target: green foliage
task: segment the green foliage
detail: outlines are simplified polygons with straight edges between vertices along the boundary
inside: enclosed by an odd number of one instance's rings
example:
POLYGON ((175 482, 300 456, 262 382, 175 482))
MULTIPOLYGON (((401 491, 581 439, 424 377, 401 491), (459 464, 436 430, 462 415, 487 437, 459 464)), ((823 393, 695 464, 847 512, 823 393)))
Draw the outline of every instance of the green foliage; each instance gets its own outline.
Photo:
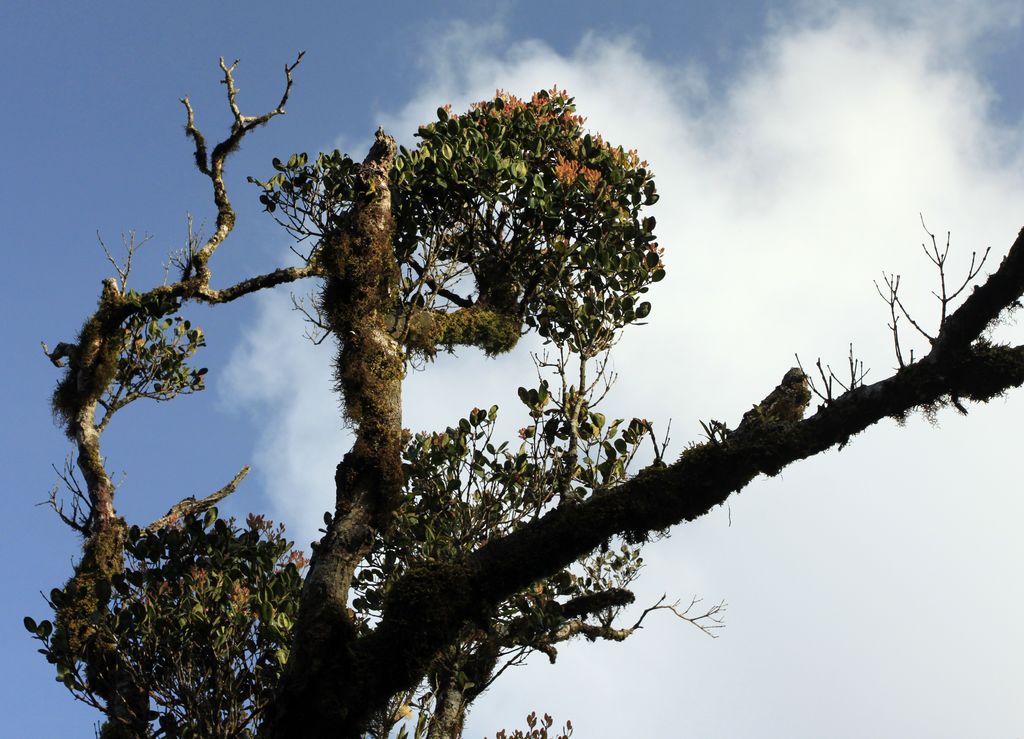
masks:
MULTIPOLYGON (((429 356, 433 347, 470 342, 490 352, 509 349, 516 341, 496 341, 484 332, 451 329, 479 312, 511 318, 519 328, 534 329, 558 350, 558 359, 541 366, 561 379, 554 389, 543 379, 537 388, 519 390, 530 420, 520 432, 519 447, 493 440, 497 408, 477 409, 443 432, 410 435, 403 456, 407 496, 391 527, 359 571, 353 587, 356 622, 367 628, 378 618, 392 584, 406 571, 457 560, 560 505, 571 505, 622 482, 642 440, 652 432, 646 420, 609 420, 594 407, 600 395, 594 388, 605 377, 603 361, 594 361, 610 349, 622 327, 646 318, 651 306, 641 297, 665 272, 653 233, 655 219, 641 217, 642 208, 658 200, 652 176, 638 156, 586 133, 570 97, 554 89, 524 101, 501 92, 458 117, 442 107, 436 121, 418 129, 419 146, 399 149, 391 174, 396 256, 403 270, 400 311, 409 316, 405 345, 429 356), (587 380, 587 366, 597 363, 596 379, 587 380), (444 317, 416 322, 427 311, 444 317)), ((487 625, 467 629, 460 641, 436 657, 425 689, 436 697, 454 689, 470 702, 506 665, 519 663, 530 650, 541 650, 554 660, 555 644, 580 632, 591 638, 624 638, 610 626, 615 616, 633 596, 623 589, 635 578, 642 563, 637 547, 623 545, 620 549, 606 548, 501 603, 487 625), (593 610, 572 611, 572 604, 593 604, 593 610)), ((405 701, 429 712, 429 699, 405 701)))
POLYGON ((637 300, 648 284, 664 275, 653 233, 654 218, 640 218, 641 208, 658 200, 652 175, 638 156, 586 133, 571 98, 561 90, 537 92, 528 102, 499 91, 494 99, 476 104, 462 116, 439 108, 437 121, 419 128, 420 144, 412 151, 402 148, 391 173, 395 190, 396 252, 401 263, 412 266, 404 285, 410 298, 429 303, 437 284, 469 271, 476 284, 476 301, 518 313, 544 337, 571 344, 577 352, 595 355, 606 347, 617 329, 646 315, 650 306, 637 300))
MULTIPOLYGON (((359 628, 369 629, 389 603, 392 585, 403 575, 426 568, 432 572, 521 527, 557 505, 570 505, 621 483, 641 443, 652 433, 648 422, 609 420, 586 404, 591 397, 567 386, 553 392, 546 381, 535 388, 521 388, 519 394, 531 423, 520 431, 519 445, 494 441, 498 407, 476 408, 443 432, 408 434, 404 451, 405 497, 385 538, 381 538, 357 574, 352 587, 354 616, 359 628)), ((467 627, 459 641, 437 655, 420 694, 401 695, 386 717, 378 717, 377 737, 387 736, 403 711, 414 705, 421 717, 441 708, 430 703, 449 691, 457 691, 464 706, 473 700, 507 666, 520 664, 530 652, 540 650, 554 660, 557 644, 578 632, 592 638, 623 639, 626 633, 612 628, 613 620, 634 597, 625 588, 636 578, 643 563, 638 547, 623 543, 618 547, 605 546, 571 566, 505 600, 491 614, 489 623, 467 627)))
POLYGON ((358 177, 359 165, 347 155, 335 150, 331 152, 320 153, 311 164, 306 153, 293 154, 284 162, 275 157, 271 162, 276 173, 264 181, 249 176, 249 181, 259 186, 262 191, 259 200, 267 213, 300 241, 313 237, 319 240, 336 231, 351 209, 352 205, 362 190, 358 177))
MULTIPOLYGON (((595 357, 611 345, 619 328, 647 317, 651 304, 640 297, 665 274, 654 232, 655 219, 641 216, 642 208, 658 200, 652 174, 634 151, 627 151, 586 132, 572 100, 563 90, 539 91, 528 102, 502 92, 459 116, 439 108, 437 121, 420 127, 415 149, 400 148, 391 170, 392 209, 395 222, 394 252, 402 271, 401 293, 395 314, 431 309, 447 311, 481 305, 505 315, 580 354, 595 357)), ((336 150, 310 163, 304 153, 273 163, 277 172, 265 182, 249 178, 263 188, 260 200, 268 212, 299 239, 321 239, 343 227, 361 188, 360 165, 336 150)), ((511 348, 506 338, 474 335, 467 338, 493 351, 511 348)), ((410 346, 429 355, 421 334, 410 346)), ((316 261, 319 245, 314 243, 306 259, 316 261)))
POLYGON ((146 317, 154 319, 160 319, 177 311, 180 306, 180 299, 167 290, 155 289, 141 294, 134 290, 128 290, 124 297, 125 302, 136 309, 146 317))
POLYGON ((151 318, 141 313, 135 313, 124 324, 123 348, 118 359, 117 373, 103 400, 107 409, 119 407, 135 399, 144 397, 163 401, 182 395, 203 390, 207 368, 192 369, 187 363, 205 343, 205 335, 201 329, 182 317, 151 318))
MULTIPOLYGON (((366 164, 337 152, 273 160, 274 174, 258 184, 264 209, 309 249, 300 254, 325 281, 314 310, 341 344, 335 369, 348 417, 360 431, 352 459, 392 465, 376 472, 390 496, 375 524, 379 533, 351 588, 351 607, 357 631, 368 632, 389 602, 400 612, 487 542, 507 535, 558 506, 573 506, 622 482, 651 427, 644 419, 610 420, 595 407, 610 383, 604 358, 623 327, 646 319, 651 305, 642 297, 665 273, 652 219, 641 211, 658 200, 652 174, 637 155, 589 133, 566 92, 550 89, 523 100, 502 92, 458 115, 439 108, 436 120, 419 128, 417 146, 394 153, 394 141, 380 132, 366 164), (543 380, 518 392, 528 418, 516 444, 494 441, 497 407, 477 408, 444 432, 406 434, 399 454, 398 421, 389 427, 408 361, 460 345, 475 345, 491 355, 510 350, 528 330, 535 330, 559 356, 538 361, 543 380)), ((79 640, 70 644, 61 622, 24 622, 74 695, 114 717, 109 701, 131 680, 136 712, 141 694, 153 737, 251 737, 285 664, 301 583, 302 556, 290 555, 283 534, 256 516, 242 529, 209 513, 150 533, 131 529, 111 576, 78 578, 49 598, 56 611, 78 602, 79 640)), ((466 706, 504 670, 537 649, 555 660, 555 644, 572 637, 624 639, 632 629, 613 629, 612 620, 634 597, 626 589, 643 565, 637 546, 607 542, 598 551, 511 596, 435 656, 421 685, 394 697, 370 733, 381 738, 417 709, 416 738, 436 729, 442 697, 460 727, 466 706)), ((164 400, 203 389, 206 370, 189 366, 206 337, 178 312, 180 300, 164 289, 118 295, 112 286, 106 302, 130 309, 103 324, 92 397, 107 411, 96 428, 102 431, 113 412, 139 397, 164 400)), ((552 721, 530 714, 529 731, 513 737, 547 738, 552 721)), ((59 406, 73 409, 80 395, 70 371, 59 406)), ((421 634, 451 626, 442 607, 421 625, 421 634)), ((339 491, 346 492, 352 480, 339 473, 339 491)), ((355 463, 341 472, 366 471, 355 463)), ((86 326, 99 334, 100 319, 86 326)))
MULTIPOLYGON (((447 562, 471 552, 492 540, 507 535, 557 503, 560 497, 578 501, 620 482, 650 427, 638 418, 625 425, 620 419, 606 425, 600 413, 588 414, 601 419, 601 426, 588 420, 573 443, 573 428, 558 405, 542 410, 550 398, 543 383, 540 388, 520 393, 528 399, 537 398, 530 415, 542 421, 520 430, 521 442, 517 447, 493 442, 498 406, 486 410, 477 408, 443 432, 419 433, 409 438, 403 454, 407 496, 385 541, 371 556, 369 564, 358 572, 353 607, 369 622, 379 610, 390 583, 415 564, 447 562)), ((543 622, 541 603, 552 605, 554 597, 574 597, 623 583, 618 574, 634 574, 641 561, 627 547, 620 556, 600 552, 584 562, 578 571, 563 571, 511 603, 508 618, 537 617, 543 622)))
MULTIPOLYGON (((25 626, 43 645, 42 653, 57 667, 57 679, 81 699, 103 710, 108 709, 96 693, 113 674, 129 675, 135 686, 149 696, 153 737, 251 737, 276 685, 288 653, 304 562, 301 553, 291 551, 282 531, 258 516, 249 516, 244 529, 219 518, 213 509, 188 517, 176 525, 145 533, 133 526, 125 546, 124 572, 97 586, 105 589, 98 601, 109 605, 92 615, 91 645, 72 651, 52 623, 25 618, 25 626), (98 665, 89 655, 103 645, 118 658, 117 664, 98 665)), ((80 593, 54 589, 48 598, 54 610, 82 597, 80 593)))
POLYGON ((174 308, 173 301, 143 300, 131 290, 125 300, 138 308, 106 339, 99 334, 96 317, 87 323, 78 340, 78 348, 65 376, 54 391, 53 404, 55 415, 71 430, 69 422, 83 403, 96 400, 105 412, 99 426, 102 431, 116 411, 141 397, 164 401, 205 389, 206 368, 191 368, 188 363, 206 343, 202 329, 180 316, 164 317, 160 310, 174 308), (96 347, 91 356, 91 366, 83 368, 83 360, 90 361, 90 356, 82 356, 92 346, 96 347), (84 372, 89 381, 84 389, 80 387, 80 376, 84 372))

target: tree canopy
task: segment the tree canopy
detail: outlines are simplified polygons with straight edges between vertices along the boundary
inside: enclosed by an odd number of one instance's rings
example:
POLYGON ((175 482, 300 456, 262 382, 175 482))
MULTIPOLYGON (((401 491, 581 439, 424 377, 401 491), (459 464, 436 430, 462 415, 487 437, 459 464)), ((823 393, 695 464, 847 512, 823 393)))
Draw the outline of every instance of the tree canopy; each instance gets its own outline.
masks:
MULTIPOLYGON (((534 650, 555 658, 559 643, 574 637, 622 641, 654 610, 667 610, 707 631, 717 627, 720 609, 655 602, 632 625, 620 623, 647 539, 705 514, 755 478, 840 444, 883 418, 989 400, 1024 382, 1024 348, 994 344, 986 332, 1024 293, 1024 230, 996 269, 954 309, 953 303, 980 274, 983 259, 957 290, 946 290, 943 251, 933 247, 942 282, 942 319, 927 356, 903 357, 896 325, 906 314, 895 282, 886 285, 899 368, 892 376, 868 385, 851 357, 851 377, 780 368, 780 382, 736 424, 706 422, 706 438, 669 462, 655 429, 644 418, 610 419, 598 408, 608 387, 607 355, 622 330, 649 315, 648 289, 667 275, 653 220, 643 209, 659 199, 652 172, 639 155, 588 131, 568 92, 552 88, 525 100, 501 91, 459 115, 442 106, 408 150, 380 129, 362 162, 338 151, 274 159, 268 179, 252 178, 265 209, 292 236, 303 263, 214 288, 211 261, 236 224, 224 179, 225 164, 246 135, 284 112, 301 56, 285 68, 285 89, 275 109, 257 117, 240 112, 232 64, 220 63, 233 123, 227 137, 211 146, 199 128, 189 98, 182 100, 196 167, 211 182, 217 227, 207 240, 191 239, 176 259, 177 279, 141 292, 127 287, 133 249, 103 284, 98 306, 73 341, 59 343, 47 356, 65 372, 53 395, 53 411, 75 446, 76 466, 64 470, 71 510, 52 500, 61 519, 83 536, 83 553, 69 581, 49 594, 55 619, 25 622, 71 692, 106 714, 102 736, 386 736, 394 730, 430 737, 459 736, 468 705, 504 672, 534 650), (137 399, 167 400, 203 389, 208 370, 192 366, 205 334, 182 312, 192 303, 220 304, 303 278, 320 281, 317 299, 303 309, 318 340, 333 338, 337 389, 356 440, 335 469, 336 504, 308 561, 262 516, 250 516, 245 525, 220 519, 215 506, 241 483, 249 468, 207 498, 181 500, 159 521, 133 526, 118 515, 100 438, 116 412, 137 399), (535 330, 548 350, 537 358, 538 377, 518 390, 527 421, 515 441, 494 438, 498 407, 474 408, 444 430, 412 432, 402 427, 402 379, 441 352, 474 345, 492 356, 509 350, 535 330), (638 471, 633 463, 648 443, 655 461, 638 471)), ((554 722, 532 716, 525 736, 545 736, 554 722)))

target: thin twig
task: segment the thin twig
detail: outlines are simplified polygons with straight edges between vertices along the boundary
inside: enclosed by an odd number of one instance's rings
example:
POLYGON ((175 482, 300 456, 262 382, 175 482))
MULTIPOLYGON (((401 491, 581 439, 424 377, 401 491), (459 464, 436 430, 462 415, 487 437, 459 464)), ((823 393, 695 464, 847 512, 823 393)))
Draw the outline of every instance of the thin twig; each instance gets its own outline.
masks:
POLYGON ((689 605, 683 610, 679 609, 680 600, 666 605, 667 595, 663 594, 657 602, 643 611, 637 621, 629 630, 632 631, 641 628, 644 620, 650 613, 660 610, 668 610, 680 619, 690 623, 712 638, 717 638, 715 630, 724 628, 724 618, 721 614, 726 610, 727 606, 724 600, 697 615, 690 615, 691 611, 703 601, 697 596, 693 596, 689 605))

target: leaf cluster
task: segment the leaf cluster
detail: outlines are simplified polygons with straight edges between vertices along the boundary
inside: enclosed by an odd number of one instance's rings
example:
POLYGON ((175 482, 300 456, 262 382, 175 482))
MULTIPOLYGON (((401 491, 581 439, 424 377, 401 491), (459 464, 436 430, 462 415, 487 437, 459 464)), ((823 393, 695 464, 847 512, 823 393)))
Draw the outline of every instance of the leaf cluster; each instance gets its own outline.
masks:
MULTIPOLYGON (((477 103, 461 116, 440 107, 436 121, 420 127, 415 148, 400 147, 390 172, 395 255, 403 274, 395 314, 433 308, 449 310, 482 306, 517 319, 551 341, 571 345, 577 352, 595 356, 611 345, 619 328, 647 317, 651 304, 641 299, 649 284, 665 277, 662 252, 654 237, 655 218, 641 216, 641 209, 658 201, 653 175, 634 151, 627 151, 587 132, 570 96, 556 89, 536 93, 528 102, 500 91, 493 99, 477 103)), ((353 203, 368 186, 359 175, 361 166, 342 152, 321 153, 311 164, 306 153, 272 161, 276 173, 264 181, 249 178, 261 187, 260 203, 297 239, 320 239, 345 226, 353 203)), ((303 257, 314 262, 318 247, 316 243, 303 257)))
POLYGON ((570 341, 599 353, 604 335, 646 315, 650 305, 637 302, 637 296, 664 274, 654 234, 654 218, 641 218, 641 208, 658 200, 652 174, 633 151, 628 152, 586 132, 571 97, 558 90, 537 92, 528 102, 499 91, 493 99, 475 104, 462 116, 440 107, 435 122, 419 127, 420 144, 412 150, 401 147, 392 171, 398 261, 411 267, 405 289, 416 294, 439 290, 439 284, 463 284, 468 271, 474 285, 472 300, 503 310, 516 311, 545 338, 570 341))
MULTIPOLYGON (((625 478, 629 463, 651 428, 642 420, 607 422, 602 413, 585 411, 583 424, 568 421, 566 405, 542 381, 538 388, 520 388, 520 397, 533 424, 521 430, 519 445, 494 440, 499 407, 475 408, 444 432, 409 434, 403 453, 405 496, 386 539, 382 538, 357 573, 353 587, 352 611, 359 628, 368 629, 379 617, 392 584, 411 569, 458 560, 495 539, 507 535, 554 507, 588 497, 625 478)), ((500 603, 487 625, 468 627, 460 640, 437 655, 418 699, 412 694, 399 699, 400 706, 417 705, 422 724, 432 698, 456 689, 468 703, 507 668, 521 663, 531 651, 542 650, 553 660, 556 653, 554 645, 579 633, 595 639, 609 633, 613 619, 633 597, 624 588, 634 580, 643 564, 638 547, 625 544, 618 548, 605 547, 500 603), (589 631, 571 625, 584 622, 594 624, 589 631)), ((384 720, 379 736, 387 735, 394 720, 384 720)))
MULTIPOLYGON (((494 440, 498 407, 476 408, 445 431, 410 435, 403 453, 407 495, 395 518, 394 525, 357 577, 355 609, 370 616, 380 608, 389 583, 415 564, 441 562, 466 555, 494 539, 505 536, 557 504, 560 491, 569 491, 573 500, 581 500, 625 478, 629 462, 650 430, 643 420, 605 422, 603 414, 589 412, 570 453, 570 442, 574 430, 559 408, 544 409, 550 402, 546 381, 537 388, 519 392, 531 414, 543 422, 520 430, 521 443, 517 447, 494 440)), ((589 574, 558 573, 545 587, 554 596, 578 596, 597 586, 611 586, 606 572, 619 571, 630 556, 620 559, 601 556, 584 568, 589 574)), ((533 611, 532 605, 518 604, 515 611, 533 611)), ((537 602, 536 593, 527 597, 531 604, 537 602)))
POLYGON ((348 213, 360 190, 359 165, 347 155, 336 150, 320 154, 311 163, 307 153, 294 153, 285 160, 274 158, 271 164, 276 173, 264 181, 252 177, 248 180, 262 189, 259 199, 266 212, 272 214, 279 224, 300 241, 311 237, 320 238, 336 228, 348 213))
POLYGON ((138 398, 148 398, 161 401, 203 390, 207 368, 191 368, 188 363, 199 349, 206 346, 203 330, 181 316, 151 318, 143 313, 133 313, 123 326, 123 341, 114 377, 100 401, 108 415, 138 398))
MULTIPOLYGON (((57 667, 57 679, 79 698, 102 710, 109 710, 100 697, 102 685, 115 674, 129 674, 139 689, 149 696, 152 737, 250 737, 278 681, 287 656, 305 561, 283 537, 283 529, 251 514, 244 527, 217 517, 215 508, 186 517, 178 525, 147 532, 133 526, 125 544, 124 571, 109 582, 97 581, 97 601, 108 605, 91 616, 94 626, 87 652, 100 650, 118 657, 114 665, 71 650, 50 620, 25 619, 25 627, 44 644, 40 651, 57 667)), ((51 590, 49 601, 54 610, 82 595, 70 588, 51 590)))

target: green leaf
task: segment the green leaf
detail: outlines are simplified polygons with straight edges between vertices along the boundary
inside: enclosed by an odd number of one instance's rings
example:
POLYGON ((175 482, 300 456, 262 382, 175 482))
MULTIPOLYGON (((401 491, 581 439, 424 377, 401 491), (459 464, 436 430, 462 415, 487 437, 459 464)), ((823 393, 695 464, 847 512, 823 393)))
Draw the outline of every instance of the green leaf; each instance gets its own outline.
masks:
POLYGON ((34 619, 28 616, 25 616, 23 622, 25 627, 27 631, 34 634, 37 632, 38 626, 34 619))

